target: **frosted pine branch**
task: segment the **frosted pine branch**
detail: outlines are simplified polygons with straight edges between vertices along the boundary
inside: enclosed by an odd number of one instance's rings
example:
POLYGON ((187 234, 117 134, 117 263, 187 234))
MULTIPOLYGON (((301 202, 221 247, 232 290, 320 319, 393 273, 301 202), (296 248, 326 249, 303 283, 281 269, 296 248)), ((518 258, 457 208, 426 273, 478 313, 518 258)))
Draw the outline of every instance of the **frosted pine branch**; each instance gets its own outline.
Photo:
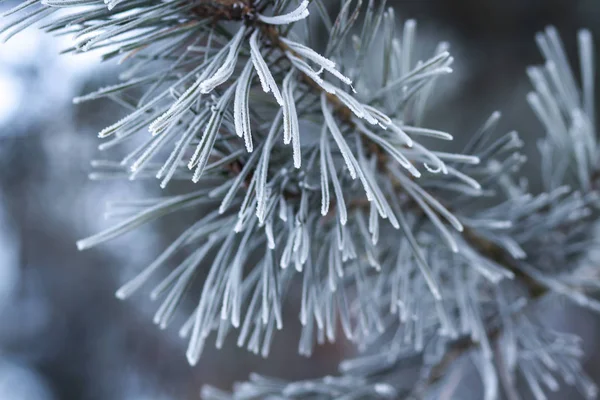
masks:
MULTIPOLYGON (((275 332, 284 328, 283 304, 289 291, 300 286, 301 355, 310 356, 315 345, 344 338, 356 344, 363 354, 340 365, 340 376, 301 382, 287 382, 255 375, 235 387, 233 397, 405 398, 427 395, 439 387, 456 359, 469 354, 481 371, 485 399, 498 398, 500 384, 513 385, 515 373, 521 374, 535 398, 544 399, 544 390, 556 390, 559 375, 591 399, 598 391, 579 367, 581 349, 577 338, 546 331, 531 316, 540 304, 558 295, 597 312, 600 305, 577 268, 590 246, 588 237, 598 218, 598 148, 596 133, 593 39, 585 29, 578 34, 581 85, 570 66, 555 28, 535 36, 546 64, 527 69, 534 89, 526 98, 546 134, 538 145, 542 158, 544 193, 530 193, 520 170, 526 161, 517 132, 496 133, 500 112, 492 113, 459 154, 442 151, 435 143, 454 139, 451 133, 428 126, 426 112, 439 80, 452 73, 453 58, 445 41, 424 60, 418 52, 415 20, 398 24, 393 10, 384 3, 344 1, 335 19, 327 13, 327 1, 249 0, 77 1, 28 1, 5 14, 14 19, 1 30, 7 38, 35 23, 54 33, 75 32, 76 42, 67 52, 103 51, 105 60, 121 57, 124 81, 76 98, 76 103, 105 97, 132 106, 130 114, 100 132, 102 152, 132 140, 140 144, 120 160, 95 160, 91 178, 159 179, 162 189, 175 179, 190 182, 188 193, 111 205, 107 213, 123 219, 111 228, 76 243, 81 250, 96 246, 154 220, 184 210, 193 210, 197 219, 145 269, 115 292, 123 300, 152 280, 159 269, 170 271, 150 294, 161 301, 153 322, 166 329, 187 295, 196 303, 179 333, 188 343, 186 355, 190 364, 197 364, 209 339, 221 347, 228 334, 237 334, 237 345, 267 358, 275 332), (319 23, 327 33, 323 54, 307 32, 319 23), (201 266, 208 271, 200 293, 188 290, 201 266), (402 379, 408 367, 421 371, 417 382, 402 379), (170 267, 172 256, 186 254, 180 265, 170 267)), ((209 387, 202 391, 206 398, 226 398, 230 395, 209 387)))

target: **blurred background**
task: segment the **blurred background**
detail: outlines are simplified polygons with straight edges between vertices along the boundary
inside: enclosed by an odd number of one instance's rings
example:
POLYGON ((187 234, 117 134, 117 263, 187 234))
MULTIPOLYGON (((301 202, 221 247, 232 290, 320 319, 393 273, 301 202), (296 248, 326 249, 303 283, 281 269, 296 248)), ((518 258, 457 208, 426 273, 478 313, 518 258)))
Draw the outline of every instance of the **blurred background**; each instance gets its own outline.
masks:
MULTIPOLYGON (((185 343, 178 338, 176 326, 161 332, 151 321, 156 307, 148 298, 148 290, 143 290, 128 302, 119 302, 113 292, 145 265, 187 224, 184 220, 170 219, 168 224, 148 227, 91 251, 78 252, 74 242, 111 224, 103 218, 104 202, 155 193, 158 186, 124 181, 94 182, 87 179, 92 159, 99 157, 96 133, 123 113, 115 104, 101 101, 74 106, 71 97, 117 81, 118 67, 114 61, 100 66, 98 54, 58 55, 69 44, 69 37, 57 38, 29 29, 0 46, 0 400, 101 399, 198 399, 201 384, 207 383, 226 388, 252 371, 298 379, 334 373, 337 363, 349 350, 340 345, 319 348, 310 360, 297 356, 298 337, 292 321, 275 340, 268 362, 237 348, 231 343, 219 352, 209 345, 198 367, 190 368, 184 359, 185 343)), ((531 187, 536 188, 535 139, 544 134, 524 100, 529 87, 525 74, 526 65, 542 62, 532 36, 550 23, 558 27, 572 61, 576 55, 576 30, 583 26, 593 30, 600 44, 600 1, 588 0, 388 0, 400 19, 417 18, 420 37, 428 47, 441 39, 449 42, 456 61, 454 74, 428 120, 428 127, 445 129, 460 139, 466 137, 496 109, 503 111, 502 130, 517 129, 528 144, 525 153, 531 156, 526 171, 532 178, 531 187)), ((567 305, 550 317, 551 323, 583 336, 586 350, 585 368, 595 381, 600 383, 600 349, 595 341, 600 331, 600 317, 567 305)), ((552 398, 579 399, 577 392, 566 388, 552 398)), ((2 2, 2 10, 17 5, 16 1, 2 2)), ((293 309, 287 315, 298 315, 293 309)))

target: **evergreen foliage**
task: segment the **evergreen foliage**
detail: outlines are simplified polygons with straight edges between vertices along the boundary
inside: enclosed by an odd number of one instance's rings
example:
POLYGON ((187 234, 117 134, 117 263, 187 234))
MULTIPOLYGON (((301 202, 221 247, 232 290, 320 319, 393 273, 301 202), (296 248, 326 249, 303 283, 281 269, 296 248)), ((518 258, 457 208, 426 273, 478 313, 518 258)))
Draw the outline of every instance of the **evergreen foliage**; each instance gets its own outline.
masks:
MULTIPOLYGON (((75 35, 74 53, 103 48, 105 61, 119 57, 127 67, 121 74, 121 82, 74 99, 76 103, 107 97, 123 105, 130 114, 98 133, 105 151, 137 137, 144 137, 142 144, 120 160, 95 160, 93 178, 157 179, 163 189, 173 180, 193 181, 189 193, 113 204, 110 212, 123 216, 122 221, 105 231, 78 242, 79 249, 91 248, 158 218, 187 209, 199 209, 199 218, 149 265, 117 291, 118 298, 128 298, 162 267, 171 271, 150 295, 163 300, 153 320, 164 329, 186 295, 197 304, 179 333, 188 340, 187 360, 196 365, 208 340, 220 347, 227 335, 235 335, 239 346, 267 357, 274 334, 283 327, 282 305, 292 285, 301 285, 300 314, 302 333, 298 351, 308 357, 316 344, 343 338, 356 344, 363 354, 340 364, 340 375, 298 383, 254 375, 234 387, 233 397, 245 399, 284 398, 422 398, 441 383, 449 366, 465 353, 479 366, 487 400, 515 391, 515 375, 520 374, 537 400, 559 387, 559 379, 578 388, 586 398, 595 398, 598 389, 580 368, 581 346, 577 337, 547 329, 536 317, 536 311, 558 296, 599 312, 597 270, 585 269, 598 216, 599 151, 596 137, 593 41, 585 29, 578 34, 580 73, 573 73, 556 30, 550 27, 535 38, 547 62, 527 70, 534 90, 526 97, 546 133, 538 146, 541 154, 543 193, 531 194, 520 170, 525 161, 517 132, 495 132, 501 113, 493 112, 460 153, 441 152, 436 143, 453 139, 449 133, 429 128, 425 116, 429 101, 436 93, 436 83, 452 72, 453 59, 445 42, 423 61, 416 53, 416 22, 409 20, 400 25, 386 2, 343 0, 334 19, 327 7, 340 3, 332 0, 27 0, 5 14, 11 18, 1 31, 6 39, 37 22, 45 31, 75 35), (201 267, 209 270, 200 293, 188 290, 201 267), (185 260, 173 268, 170 257, 185 252, 185 260), (402 378, 413 368, 419 369, 417 381, 402 378), (325 46, 315 35, 316 27, 327 33, 325 46)), ((202 393, 206 399, 225 399, 231 395, 207 386, 202 393)))

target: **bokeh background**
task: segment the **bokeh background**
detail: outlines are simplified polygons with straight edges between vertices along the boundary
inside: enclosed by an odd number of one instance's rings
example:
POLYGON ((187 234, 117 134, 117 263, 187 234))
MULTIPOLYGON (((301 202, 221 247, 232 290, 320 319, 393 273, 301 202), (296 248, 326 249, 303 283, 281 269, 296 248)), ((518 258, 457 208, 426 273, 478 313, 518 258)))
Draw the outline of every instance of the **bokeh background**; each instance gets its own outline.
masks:
MULTIPOLYGON (((232 342, 221 351, 208 347, 198 367, 190 368, 184 360, 185 343, 177 337, 177 326, 161 331, 150 322, 156 306, 148 298, 148 290, 143 290, 128 302, 119 302, 113 292, 151 260, 186 224, 184 219, 171 218, 167 223, 153 225, 91 251, 78 252, 74 242, 111 224, 103 217, 105 201, 157 194, 157 185, 121 181, 95 182, 87 179, 91 160, 99 157, 97 132, 123 113, 114 103, 100 101, 76 106, 70 101, 74 96, 117 81, 119 66, 112 62, 100 66, 98 54, 58 55, 69 44, 69 37, 56 38, 31 29, 0 45, 0 400, 111 399, 197 399, 203 382, 226 388, 252 371, 299 379, 335 372, 337 361, 352 351, 342 345, 319 348, 310 360, 296 355, 298 335, 293 319, 276 339, 268 362, 236 348, 232 342)), ((518 130, 527 143, 525 152, 531 157, 525 169, 535 189, 538 169, 535 153, 535 139, 544 134, 524 100, 529 87, 525 74, 526 65, 542 62, 532 36, 550 23, 558 27, 572 61, 576 55, 576 30, 583 26, 593 30, 600 44, 600 1, 594 0, 388 0, 400 19, 417 18, 423 47, 441 40, 449 41, 456 60, 455 69, 428 118, 428 126, 447 130, 463 140, 496 109, 503 111, 502 130, 518 130)), ((567 305, 546 316, 550 323, 583 336, 586 351, 585 368, 595 381, 600 383, 599 317, 567 305)), ((460 398, 478 398, 476 378, 460 398)), ((577 392, 566 388, 552 398, 580 399, 577 392)), ((13 7, 16 1, 1 2, 1 10, 13 7)))

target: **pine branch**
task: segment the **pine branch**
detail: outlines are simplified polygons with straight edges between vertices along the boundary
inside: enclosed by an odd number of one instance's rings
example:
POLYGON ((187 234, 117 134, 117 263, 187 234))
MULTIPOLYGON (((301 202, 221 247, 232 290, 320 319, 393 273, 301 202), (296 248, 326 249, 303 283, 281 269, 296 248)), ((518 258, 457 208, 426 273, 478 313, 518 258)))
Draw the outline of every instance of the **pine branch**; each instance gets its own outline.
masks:
MULTIPOLYGON (((360 33, 350 38, 362 6, 346 0, 333 23, 321 0, 290 5, 290 0, 125 1, 47 0, 27 2, 7 14, 38 7, 2 30, 9 36, 37 21, 52 17, 45 30, 77 33, 72 53, 107 48, 105 60, 122 55, 132 66, 122 74, 123 82, 77 98, 76 103, 106 96, 132 110, 129 115, 99 133, 105 150, 145 133, 144 141, 120 161, 98 161, 92 178, 158 178, 163 189, 173 179, 190 180, 201 188, 181 195, 113 204, 108 214, 127 217, 107 230, 77 243, 81 249, 98 245, 155 219, 185 209, 200 207, 208 210, 145 269, 116 292, 118 298, 128 298, 175 254, 189 249, 189 255, 158 284, 150 296, 164 298, 154 317, 156 324, 167 328, 201 263, 211 264, 197 306, 179 332, 189 343, 186 355, 191 365, 198 362, 208 336, 215 330, 218 348, 232 329, 238 332, 237 344, 266 357, 275 331, 283 327, 282 304, 295 276, 301 277, 300 320, 303 326, 298 352, 310 356, 315 342, 334 341, 339 334, 374 353, 341 363, 342 376, 292 383, 255 376, 235 389, 237 395, 247 398, 323 396, 398 398, 403 394, 421 395, 440 382, 453 361, 471 350, 482 371, 486 399, 493 399, 499 390, 492 342, 509 337, 502 376, 522 372, 534 394, 540 398, 539 380, 553 390, 556 381, 545 368, 569 366, 559 372, 591 397, 595 388, 578 369, 579 344, 569 336, 541 331, 518 303, 521 296, 532 302, 551 294, 563 295, 585 307, 600 311, 600 302, 590 297, 574 267, 589 244, 586 237, 598 215, 595 202, 598 162, 594 112, 593 48, 590 35, 583 30, 579 37, 583 87, 578 88, 555 30, 550 29, 536 38, 548 63, 528 70, 535 89, 527 98, 547 133, 540 146, 545 194, 531 195, 519 174, 525 158, 519 153, 522 143, 515 131, 499 136, 493 132, 500 115, 494 112, 461 153, 445 153, 422 145, 419 138, 453 139, 447 132, 430 129, 421 124, 437 79, 452 72, 452 58, 442 42, 428 61, 414 60, 416 23, 407 20, 398 39, 394 11, 369 1, 360 33), (307 20, 309 9, 317 12, 328 35, 325 56, 314 51, 307 20), (411 388, 401 387, 404 363, 422 362, 423 380, 411 388), (521 358, 516 349, 550 348, 554 339, 566 344, 565 349, 521 358), (163 163, 153 162, 167 146, 173 147, 163 163), (494 204, 472 205, 484 196, 495 196, 494 204), (55 9, 71 7, 73 13, 54 18, 55 9), (568 265, 558 271, 546 264, 568 265), (578 191, 564 186, 575 180, 578 191)), ((224 394, 209 388, 204 391, 207 398, 227 398, 224 394)))

